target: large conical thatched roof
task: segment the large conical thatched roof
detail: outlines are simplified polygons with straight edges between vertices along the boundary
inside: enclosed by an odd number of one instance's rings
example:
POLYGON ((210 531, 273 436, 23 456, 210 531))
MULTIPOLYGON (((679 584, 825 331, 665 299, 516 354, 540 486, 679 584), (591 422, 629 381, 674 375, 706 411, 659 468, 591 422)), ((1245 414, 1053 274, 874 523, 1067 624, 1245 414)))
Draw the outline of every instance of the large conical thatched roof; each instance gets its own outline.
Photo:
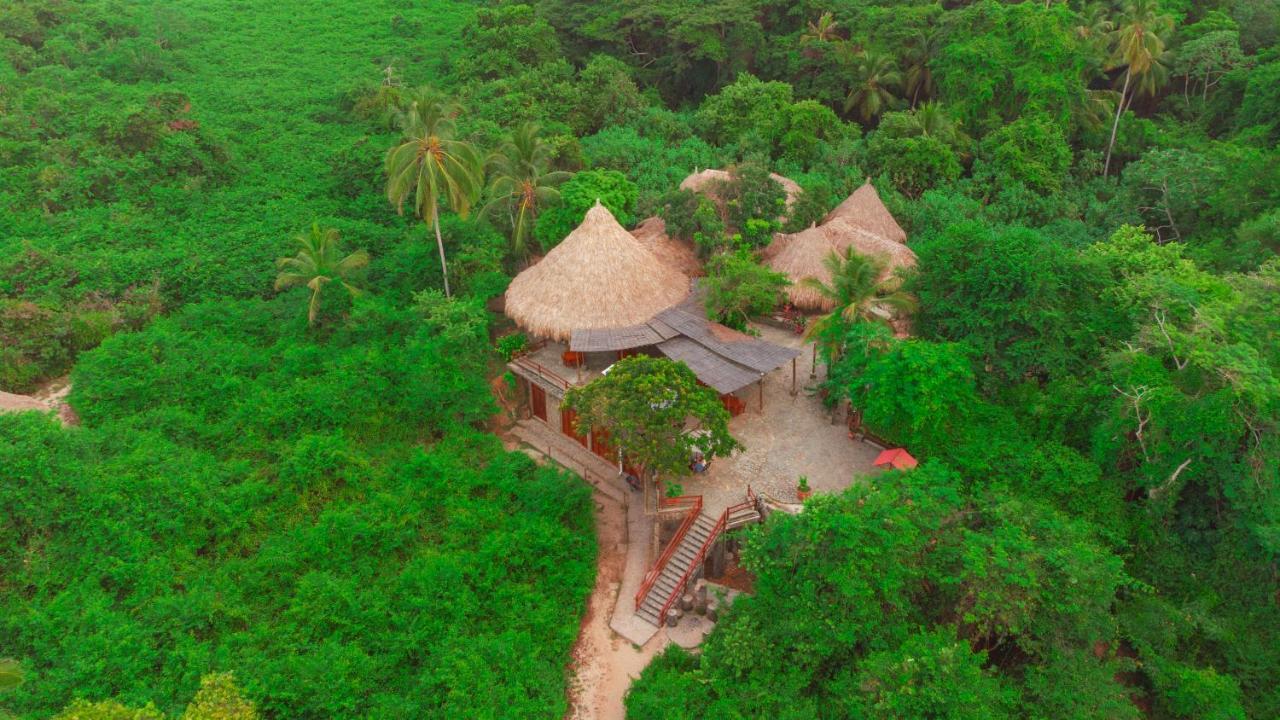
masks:
POLYGON ((823 221, 824 225, 838 219, 843 220, 854 226, 899 243, 906 243, 906 233, 893 217, 881 200, 875 188, 867 181, 826 216, 823 221))
POLYGON ((599 329, 631 326, 647 321, 657 313, 680 302, 690 291, 690 282, 683 274, 663 263, 621 226, 607 209, 598 203, 586 213, 582 223, 540 261, 515 277, 506 292, 505 313, 519 325, 538 336, 567 341, 574 330, 599 329))
MULTIPOLYGON (((706 169, 687 176, 680 184, 680 189, 706 194, 718 203, 723 201, 714 191, 716 184, 732 181, 732 174, 728 171, 720 169, 706 169)), ((785 194, 785 208, 789 212, 802 189, 795 181, 775 173, 770 173, 770 178, 782 186, 785 194)))
POLYGON ((777 236, 764 253, 765 261, 772 269, 784 273, 793 283, 786 289, 792 303, 801 309, 828 311, 834 304, 820 293, 803 282, 805 278, 814 278, 824 283, 830 283, 831 277, 825 263, 826 258, 833 253, 843 255, 850 246, 860 255, 874 257, 886 264, 881 280, 888 279, 897 268, 913 268, 916 264, 916 254, 906 246, 837 219, 824 225, 811 227, 798 233, 777 236))
POLYGON ((665 222, 662 218, 655 216, 643 220, 631 233, 647 249, 664 263, 689 277, 698 277, 704 274, 702 264, 695 252, 689 244, 670 237, 665 231, 665 222))

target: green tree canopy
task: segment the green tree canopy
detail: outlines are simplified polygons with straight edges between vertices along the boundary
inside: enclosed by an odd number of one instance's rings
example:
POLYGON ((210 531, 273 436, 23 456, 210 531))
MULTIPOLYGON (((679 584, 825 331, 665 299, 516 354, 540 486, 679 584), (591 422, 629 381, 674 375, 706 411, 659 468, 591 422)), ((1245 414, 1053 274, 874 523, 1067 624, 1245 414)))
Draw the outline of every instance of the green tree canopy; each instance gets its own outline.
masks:
POLYGON ((550 250, 582 222, 587 211, 598 201, 612 213, 621 225, 628 227, 635 222, 634 210, 638 192, 636 186, 620 172, 609 170, 591 170, 577 173, 559 187, 560 203, 540 215, 534 227, 534 234, 544 251, 550 250))
POLYGON ((741 446, 728 432, 729 415, 713 390, 698 384, 696 376, 686 365, 663 358, 636 356, 615 362, 609 373, 583 387, 570 389, 565 395, 564 406, 575 411, 579 428, 601 428, 608 432, 610 442, 642 470, 667 475, 687 475, 693 450, 701 451, 707 458, 726 456, 741 446), (686 428, 686 420, 694 421, 694 427, 686 428))
POLYGON ((784 274, 773 271, 757 263, 750 254, 743 252, 718 254, 708 262, 707 277, 700 283, 705 295, 704 301, 709 318, 739 330, 746 330, 748 321, 751 317, 770 313, 781 301, 783 288, 790 283, 784 274))
POLYGON ((840 496, 817 496, 799 516, 776 515, 747 539, 743 562, 756 574, 755 594, 737 598, 697 659, 670 652, 648 668, 626 700, 632 718, 687 717, 725 718, 878 717, 994 718, 1057 710, 1053 684, 1027 683, 1027 671, 1048 673, 1060 684, 1089 676, 1088 695, 1074 707, 1083 718, 1139 718, 1137 709, 1127 702, 1128 689, 1113 677, 1123 663, 1077 650, 1115 641, 1117 628, 1110 606, 1127 579, 1121 560, 1094 541, 1087 526, 1055 511, 1002 496, 965 498, 956 475, 941 465, 928 463, 909 473, 891 473, 859 482, 840 496))

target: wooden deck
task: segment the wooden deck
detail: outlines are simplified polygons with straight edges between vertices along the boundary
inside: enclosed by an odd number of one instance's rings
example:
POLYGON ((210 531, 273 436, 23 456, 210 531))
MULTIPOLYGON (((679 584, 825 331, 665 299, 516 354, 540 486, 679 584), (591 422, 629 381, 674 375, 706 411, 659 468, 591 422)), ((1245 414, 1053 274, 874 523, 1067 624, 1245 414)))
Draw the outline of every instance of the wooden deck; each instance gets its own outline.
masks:
POLYGON ((625 504, 633 492, 619 474, 618 467, 595 454, 563 434, 555 431, 545 423, 535 418, 519 421, 513 431, 518 438, 536 452, 579 475, 601 493, 625 504))

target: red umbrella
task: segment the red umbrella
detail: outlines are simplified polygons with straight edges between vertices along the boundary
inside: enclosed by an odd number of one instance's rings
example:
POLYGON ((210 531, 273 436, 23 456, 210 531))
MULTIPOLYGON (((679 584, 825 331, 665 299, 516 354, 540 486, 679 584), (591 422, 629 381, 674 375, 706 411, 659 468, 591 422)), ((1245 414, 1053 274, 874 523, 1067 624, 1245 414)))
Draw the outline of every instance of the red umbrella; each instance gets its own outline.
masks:
POLYGON ((904 470, 913 468, 918 465, 918 461, 903 448, 891 448, 880 453, 873 463, 874 467, 883 467, 887 466, 895 469, 904 470))

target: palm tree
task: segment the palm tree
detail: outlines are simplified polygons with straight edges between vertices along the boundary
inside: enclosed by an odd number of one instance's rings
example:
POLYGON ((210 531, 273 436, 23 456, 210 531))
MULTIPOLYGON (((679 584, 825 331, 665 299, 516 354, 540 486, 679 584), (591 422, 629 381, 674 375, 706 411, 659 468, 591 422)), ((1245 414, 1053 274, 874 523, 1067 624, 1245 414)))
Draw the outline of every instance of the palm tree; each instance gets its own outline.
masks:
POLYGON ((813 42, 832 42, 838 39, 837 29, 840 24, 833 17, 832 13, 828 11, 821 14, 816 22, 808 22, 805 32, 801 34, 799 41, 802 46, 813 42))
POLYGON ((499 209, 505 209, 511 229, 512 250, 518 257, 525 257, 528 253, 528 240, 533 226, 541 209, 560 200, 557 187, 573 174, 563 171, 550 171, 550 149, 539 136, 540 127, 533 123, 524 123, 516 129, 502 146, 489 160, 489 201, 481 213, 488 216, 499 209))
POLYGON ((931 97, 934 91, 934 80, 929 63, 937 56, 941 45, 938 34, 935 30, 920 30, 909 43, 905 57, 905 90, 911 97, 911 107, 915 107, 921 95, 931 97))
POLYGON ((1096 57, 1101 58, 1107 56, 1107 44, 1114 27, 1114 22, 1110 19, 1108 4, 1101 2, 1092 2, 1080 12, 1081 23, 1075 27, 1078 38, 1091 46, 1096 57))
POLYGON ((435 230, 446 296, 450 295, 447 266, 439 222, 440 205, 442 200, 455 212, 464 218, 478 197, 483 184, 483 168, 477 152, 469 143, 456 139, 453 119, 459 111, 457 106, 429 89, 424 88, 414 92, 408 107, 399 115, 403 134, 401 143, 391 148, 386 155, 385 170, 387 175, 386 194, 399 213, 403 213, 405 202, 410 201, 413 212, 435 230))
POLYGON ((903 290, 894 278, 883 278, 885 266, 883 262, 876 258, 858 255, 851 246, 842 256, 832 252, 823 262, 831 277, 830 284, 815 278, 806 278, 801 282, 834 303, 832 311, 811 324, 806 333, 807 338, 831 337, 831 331, 844 324, 862 321, 888 323, 893 317, 892 311, 911 312, 917 305, 915 297, 903 290))
POLYGON ((1104 164, 1104 178, 1108 172, 1121 116, 1131 100, 1130 89, 1133 80, 1138 79, 1140 84, 1154 92, 1153 84, 1158 82, 1160 75, 1157 70, 1164 48, 1164 37, 1172 30, 1172 19, 1166 15, 1158 15, 1158 6, 1154 0, 1128 0, 1118 24, 1112 32, 1113 46, 1113 67, 1126 66, 1125 74, 1104 164))
POLYGON ((894 96, 889 88, 899 85, 902 77, 895 60, 887 54, 868 52, 857 64, 855 72, 856 80, 846 100, 844 108, 846 113, 855 108, 863 122, 870 122, 883 113, 894 100, 894 96))
POLYGON ((1119 102, 1119 92, 1107 89, 1095 89, 1085 88, 1074 97, 1070 109, 1073 123, 1078 128, 1090 130, 1095 130, 1104 126, 1107 118, 1111 116, 1114 109, 1119 102))
POLYGON ((921 135, 931 137, 949 145, 961 138, 960 132, 939 102, 923 102, 911 114, 912 121, 918 129, 921 135))
POLYGON ((321 294, 326 285, 336 280, 353 296, 362 292, 349 282, 355 272, 369 264, 369 255, 363 249, 342 257, 338 231, 332 228, 322 229, 314 222, 309 232, 294 236, 300 247, 296 256, 277 258, 277 266, 280 271, 275 282, 275 289, 280 290, 303 285, 311 290, 308 317, 308 324, 314 324, 318 313, 321 294))

